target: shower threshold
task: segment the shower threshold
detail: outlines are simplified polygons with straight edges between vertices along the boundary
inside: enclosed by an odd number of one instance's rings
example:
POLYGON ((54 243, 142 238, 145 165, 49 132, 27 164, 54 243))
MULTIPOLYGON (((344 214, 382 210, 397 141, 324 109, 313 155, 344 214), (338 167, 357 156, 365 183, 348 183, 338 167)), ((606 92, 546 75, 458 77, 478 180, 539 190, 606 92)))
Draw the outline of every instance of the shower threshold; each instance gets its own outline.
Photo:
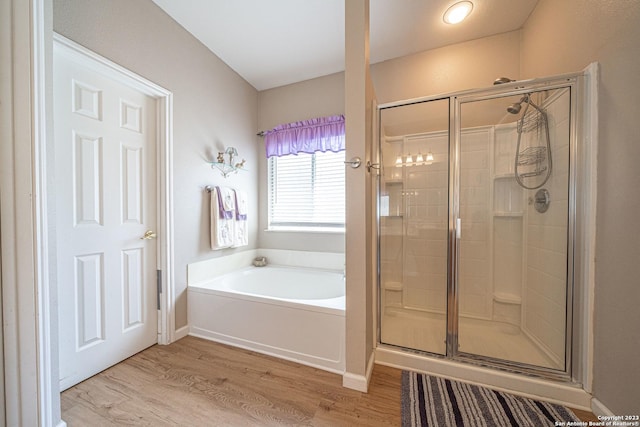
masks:
MULTIPOLYGON (((563 366, 554 360, 518 326, 502 322, 465 317, 460 317, 459 328, 463 333, 459 336, 458 351, 464 353, 546 368, 562 370, 563 366)), ((445 337, 446 321, 444 314, 410 311, 401 309, 395 310, 387 308, 383 317, 381 336, 382 343, 444 355, 446 351, 445 337), (434 333, 434 331, 444 331, 441 333, 434 333)))

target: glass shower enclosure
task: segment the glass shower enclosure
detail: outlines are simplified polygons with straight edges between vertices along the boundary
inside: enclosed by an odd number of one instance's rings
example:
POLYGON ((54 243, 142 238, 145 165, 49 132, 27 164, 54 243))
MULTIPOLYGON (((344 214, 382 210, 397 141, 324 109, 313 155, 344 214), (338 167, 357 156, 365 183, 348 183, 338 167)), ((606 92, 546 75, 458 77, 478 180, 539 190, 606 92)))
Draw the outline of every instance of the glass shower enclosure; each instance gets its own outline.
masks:
POLYGON ((505 86, 379 106, 380 169, 378 195, 379 257, 378 295, 379 309, 378 343, 428 355, 554 378, 566 378, 570 375, 573 265, 575 179, 572 165, 575 147, 575 78, 524 85, 510 84, 505 86))

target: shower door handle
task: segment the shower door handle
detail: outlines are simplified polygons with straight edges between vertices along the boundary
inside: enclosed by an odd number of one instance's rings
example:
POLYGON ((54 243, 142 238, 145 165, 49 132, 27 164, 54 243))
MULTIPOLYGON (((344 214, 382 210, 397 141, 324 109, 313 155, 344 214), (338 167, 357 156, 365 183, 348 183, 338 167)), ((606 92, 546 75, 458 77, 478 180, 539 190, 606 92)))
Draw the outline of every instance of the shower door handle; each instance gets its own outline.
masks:
POLYGON ((461 218, 456 218, 456 227, 455 225, 456 231, 456 237, 459 241, 461 238, 461 218))

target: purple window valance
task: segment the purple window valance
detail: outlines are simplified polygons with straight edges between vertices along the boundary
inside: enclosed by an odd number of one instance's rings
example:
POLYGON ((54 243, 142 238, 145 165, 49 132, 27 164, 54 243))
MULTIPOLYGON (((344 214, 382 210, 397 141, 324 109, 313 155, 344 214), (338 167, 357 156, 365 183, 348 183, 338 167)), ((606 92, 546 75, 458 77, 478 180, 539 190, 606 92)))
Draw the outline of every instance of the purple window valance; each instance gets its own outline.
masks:
POLYGON ((264 132, 267 158, 274 156, 282 156, 292 154, 296 155, 300 152, 305 153, 324 152, 328 151, 337 152, 345 150, 345 119, 343 115, 336 115, 280 125, 269 131, 264 132))

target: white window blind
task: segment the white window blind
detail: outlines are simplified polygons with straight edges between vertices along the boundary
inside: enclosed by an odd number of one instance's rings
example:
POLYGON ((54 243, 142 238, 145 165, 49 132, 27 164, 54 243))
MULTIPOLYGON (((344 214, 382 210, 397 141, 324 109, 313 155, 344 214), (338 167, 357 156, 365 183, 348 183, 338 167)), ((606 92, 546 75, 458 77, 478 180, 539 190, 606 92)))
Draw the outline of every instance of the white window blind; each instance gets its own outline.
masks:
POLYGON ((343 230, 345 219, 345 169, 344 165, 345 155, 344 151, 336 153, 328 151, 311 154, 301 153, 294 155, 269 158, 269 229, 292 229, 343 230))

